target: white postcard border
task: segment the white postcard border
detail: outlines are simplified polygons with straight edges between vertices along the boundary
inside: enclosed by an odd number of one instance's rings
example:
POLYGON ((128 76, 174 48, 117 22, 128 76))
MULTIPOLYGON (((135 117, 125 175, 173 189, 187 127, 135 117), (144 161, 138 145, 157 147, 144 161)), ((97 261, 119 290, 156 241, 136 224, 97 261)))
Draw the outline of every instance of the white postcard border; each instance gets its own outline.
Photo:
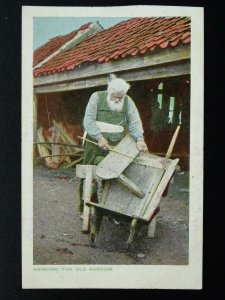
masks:
POLYGON ((204 61, 203 38, 203 7, 140 6, 118 7, 38 7, 24 6, 22 10, 22 284, 23 288, 103 288, 168 289, 202 289, 202 249, 203 227, 203 96, 203 73, 204 61), (191 109, 190 142, 190 178, 189 259, 189 264, 184 266, 166 265, 81 265, 72 265, 72 271, 65 270, 68 265, 33 266, 33 152, 33 88, 32 83, 33 25, 33 17, 50 17, 48 16, 67 17, 71 16, 84 17, 120 17, 191 16, 191 109), (99 271, 91 271, 91 268, 99 268, 99 271))

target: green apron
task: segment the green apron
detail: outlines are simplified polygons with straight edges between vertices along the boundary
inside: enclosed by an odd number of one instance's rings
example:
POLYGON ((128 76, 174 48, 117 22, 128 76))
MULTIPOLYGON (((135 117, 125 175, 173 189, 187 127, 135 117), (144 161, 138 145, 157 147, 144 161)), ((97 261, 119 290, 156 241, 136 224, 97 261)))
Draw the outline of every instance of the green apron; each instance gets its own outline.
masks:
MULTIPOLYGON (((125 128, 126 121, 127 105, 128 97, 125 95, 124 104, 121 112, 115 112, 111 111, 107 104, 107 91, 102 91, 97 93, 99 99, 97 109, 97 114, 96 121, 99 121, 115 125, 119 125, 125 128)), ((88 165, 94 164, 97 165, 108 153, 107 151, 103 151, 97 146, 89 142, 85 142, 84 147, 84 159, 83 164, 88 165)), ((111 133, 105 132, 101 133, 111 146, 115 146, 121 141, 124 136, 124 131, 122 132, 115 132, 111 133)), ((97 142, 88 135, 87 134, 87 138, 95 142, 97 142)))

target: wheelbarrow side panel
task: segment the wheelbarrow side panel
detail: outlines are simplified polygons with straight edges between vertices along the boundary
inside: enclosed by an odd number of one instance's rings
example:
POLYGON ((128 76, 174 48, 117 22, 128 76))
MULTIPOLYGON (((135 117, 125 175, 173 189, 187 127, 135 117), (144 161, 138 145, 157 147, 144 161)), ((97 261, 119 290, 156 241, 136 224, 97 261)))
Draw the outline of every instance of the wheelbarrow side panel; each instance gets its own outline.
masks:
POLYGON ((105 209, 131 217, 139 218, 143 220, 150 221, 152 215, 159 204, 161 196, 167 185, 173 173, 178 162, 178 158, 177 160, 166 159, 164 165, 161 169, 149 166, 141 165, 135 163, 131 163, 128 168, 124 172, 127 177, 133 182, 143 191, 145 195, 142 199, 136 196, 123 186, 115 179, 108 181, 107 185, 105 186, 101 202, 101 206, 105 209))
POLYGON ((179 159, 174 159, 176 160, 167 160, 166 170, 161 180, 160 181, 158 186, 153 196, 149 201, 147 208, 145 210, 143 215, 141 216, 147 221, 151 221, 149 220, 153 217, 152 216, 159 205, 161 197, 169 182, 175 170, 175 168, 179 161, 179 159))
POLYGON ((106 188, 107 189, 105 192, 101 203, 104 208, 112 211, 118 213, 132 217, 134 216, 138 217, 142 217, 140 214, 141 209, 144 205, 153 186, 155 181, 155 178, 159 172, 164 173, 164 170, 161 170, 147 166, 135 164, 131 164, 126 170, 125 175, 141 189, 145 195, 142 199, 136 196, 123 186, 115 179, 110 181, 110 182, 106 188))

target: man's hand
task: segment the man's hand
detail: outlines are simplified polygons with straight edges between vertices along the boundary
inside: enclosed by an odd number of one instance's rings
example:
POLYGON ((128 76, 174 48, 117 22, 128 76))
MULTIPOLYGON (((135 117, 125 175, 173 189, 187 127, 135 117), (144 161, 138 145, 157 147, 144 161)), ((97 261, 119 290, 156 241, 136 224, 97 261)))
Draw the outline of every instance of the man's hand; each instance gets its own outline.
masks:
POLYGON ((98 146, 103 150, 110 150, 110 147, 107 140, 103 137, 101 137, 98 141, 98 146))
POLYGON ((148 150, 148 148, 146 144, 143 140, 139 140, 138 142, 137 140, 137 146, 138 150, 140 150, 142 152, 147 152, 148 150))

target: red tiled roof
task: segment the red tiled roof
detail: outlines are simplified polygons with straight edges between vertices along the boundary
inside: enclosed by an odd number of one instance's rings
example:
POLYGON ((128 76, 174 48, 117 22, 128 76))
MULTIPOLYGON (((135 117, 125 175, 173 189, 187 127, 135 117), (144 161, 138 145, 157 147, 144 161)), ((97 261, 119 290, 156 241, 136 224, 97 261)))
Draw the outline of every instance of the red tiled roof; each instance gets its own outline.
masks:
POLYGON ((40 47, 36 49, 33 53, 33 66, 35 66, 42 61, 48 57, 56 51, 60 49, 63 45, 75 37, 79 31, 87 29, 91 23, 87 23, 87 24, 82 25, 79 29, 72 32, 68 34, 64 35, 57 36, 51 39, 46 43, 40 47))
POLYGON ((72 70, 83 63, 92 62, 97 62, 102 63, 121 58, 145 54, 145 53, 155 51, 160 48, 174 47, 180 44, 186 44, 190 43, 191 36, 190 31, 190 18, 186 17, 177 17, 169 18, 163 17, 157 18, 151 17, 153 18, 134 18, 120 23, 107 29, 96 33, 71 49, 58 54, 58 55, 53 58, 34 71, 34 76, 40 76, 52 74, 58 72, 62 72, 72 70))

